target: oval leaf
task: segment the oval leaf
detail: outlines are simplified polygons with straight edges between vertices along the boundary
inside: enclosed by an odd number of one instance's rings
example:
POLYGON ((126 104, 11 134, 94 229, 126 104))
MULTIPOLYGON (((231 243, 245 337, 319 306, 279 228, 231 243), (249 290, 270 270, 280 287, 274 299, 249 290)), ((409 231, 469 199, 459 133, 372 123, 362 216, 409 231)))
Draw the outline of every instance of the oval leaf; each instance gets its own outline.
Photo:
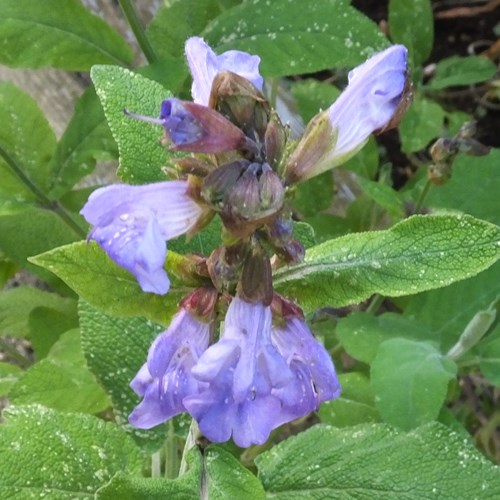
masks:
POLYGON ((103 64, 110 63, 128 65, 132 60, 132 52, 120 35, 98 17, 93 15, 76 0, 46 0, 42 1, 22 0, 0 0, 0 37, 2 41, 0 48, 0 62, 12 67, 36 68, 50 66, 75 71, 88 71, 93 64, 103 64))
POLYGON ((333 67, 347 66, 351 67, 362 62, 375 52, 388 46, 388 42, 376 24, 351 6, 347 0, 324 0, 312 2, 305 7, 304 2, 284 0, 275 0, 271 3, 257 0, 249 0, 225 12, 209 24, 203 35, 218 53, 236 49, 259 55, 262 59, 261 70, 264 76, 280 76, 313 72, 333 67))
POLYGON ((375 293, 390 296, 410 295, 422 291, 442 287, 454 282, 474 275, 487 268, 500 258, 500 227, 468 216, 413 216, 388 230, 347 235, 307 249, 305 261, 300 265, 281 269, 275 274, 274 284, 277 291, 298 300, 302 307, 309 310, 326 305, 342 306, 363 301, 375 293))

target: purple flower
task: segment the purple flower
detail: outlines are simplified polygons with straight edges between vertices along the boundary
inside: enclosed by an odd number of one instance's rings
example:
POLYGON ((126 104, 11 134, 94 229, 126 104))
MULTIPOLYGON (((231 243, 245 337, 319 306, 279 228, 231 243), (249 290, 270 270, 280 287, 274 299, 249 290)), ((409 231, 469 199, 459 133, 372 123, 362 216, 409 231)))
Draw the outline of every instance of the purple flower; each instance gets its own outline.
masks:
POLYGON ((198 422, 200 429, 209 440, 216 442, 226 441, 232 436, 235 443, 241 447, 264 443, 273 429, 285 423, 305 415, 318 408, 321 402, 338 396, 340 389, 330 357, 321 345, 314 339, 304 323, 297 319, 290 320, 284 329, 272 329, 271 309, 259 303, 248 303, 239 298, 234 298, 227 312, 223 335, 220 341, 206 350, 192 370, 193 377, 208 385, 198 393, 184 399, 184 407, 198 422))
POLYGON ((191 374, 191 370, 207 347, 209 339, 210 324, 199 321, 185 309, 181 309, 174 317, 168 329, 157 337, 149 351, 147 360, 130 384, 133 389, 143 400, 134 410, 129 417, 129 421, 134 427, 146 429, 156 426, 176 415, 186 411, 182 401, 186 396, 196 394, 204 384, 196 380, 191 374))
POLYGON ((185 408, 198 422, 200 429, 207 438, 215 442, 225 442, 232 436, 237 446, 244 447, 265 442, 271 430, 283 423, 280 399, 272 394, 273 389, 284 387, 293 380, 293 375, 271 342, 271 312, 269 307, 265 307, 261 304, 251 304, 234 297, 227 312, 222 339, 206 351, 192 371, 195 378, 207 384, 207 388, 199 393, 187 397, 184 401, 185 408))
POLYGON ((350 158, 361 148, 372 133, 384 129, 389 123, 402 103, 404 104, 407 78, 407 49, 401 45, 395 45, 375 55, 349 73, 349 85, 329 109, 313 118, 287 165, 285 174, 289 183, 305 180, 341 164, 350 158))
POLYGON ((170 284, 167 274, 163 268, 166 256, 166 241, 187 232, 194 227, 203 210, 188 194, 188 185, 186 181, 169 181, 139 186, 119 184, 101 188, 94 191, 81 211, 87 222, 94 226, 89 236, 99 244, 113 261, 133 274, 144 291, 160 294, 166 294, 170 284))
POLYGON ((287 320, 284 327, 273 328, 272 335, 272 340, 279 352, 283 356, 294 375, 294 382, 288 385, 282 392, 281 396, 285 403, 285 411, 296 419, 317 409, 322 402, 337 398, 341 394, 341 389, 331 357, 322 345, 313 336, 306 323, 297 317, 293 317, 287 320))
POLYGON ((395 45, 375 55, 349 73, 348 78, 349 84, 345 90, 328 110, 330 121, 334 129, 339 131, 333 154, 329 161, 337 165, 342 161, 342 157, 354 150, 358 150, 371 133, 386 126, 391 119, 399 105, 406 81, 407 73, 407 49, 401 45, 395 45))
POLYGON ((208 105, 213 80, 217 73, 224 71, 230 71, 239 75, 245 78, 251 82, 260 90, 262 90, 263 84, 263 79, 259 73, 258 67, 261 59, 257 56, 234 50, 228 51, 218 56, 212 50, 201 37, 192 37, 187 40, 185 48, 188 62, 193 79, 192 90, 192 95, 194 102, 199 104, 208 105))

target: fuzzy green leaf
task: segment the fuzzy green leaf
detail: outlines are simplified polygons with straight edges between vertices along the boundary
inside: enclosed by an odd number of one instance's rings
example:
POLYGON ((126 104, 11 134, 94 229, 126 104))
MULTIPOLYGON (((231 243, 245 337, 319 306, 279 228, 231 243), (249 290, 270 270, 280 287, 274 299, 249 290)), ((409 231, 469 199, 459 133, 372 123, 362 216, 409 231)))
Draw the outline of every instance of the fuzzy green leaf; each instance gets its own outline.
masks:
POLYGON ((457 368, 455 363, 441 354, 434 346, 428 343, 399 338, 393 338, 382 343, 371 365, 371 383, 375 396, 376 406, 385 422, 409 430, 431 421, 436 420, 439 414, 447 393, 448 383, 456 376, 457 368))
POLYGON ((129 70, 115 66, 94 66, 90 74, 105 113, 109 126, 118 146, 120 157, 120 167, 118 173, 124 181, 134 184, 140 184, 167 179, 160 169, 167 164, 169 155, 160 143, 163 132, 161 127, 133 119, 124 114, 123 109, 139 114, 158 118, 162 101, 172 96, 162 85, 129 70))
POLYGON ((80 242, 60 247, 30 259, 30 261, 54 273, 64 281, 84 299, 104 312, 121 316, 144 316, 154 321, 167 325, 173 313, 177 307, 177 303, 186 289, 172 286, 165 296, 143 292, 132 274, 115 264, 97 244, 92 241, 88 243, 80 242))
POLYGON ((74 115, 57 146, 54 156, 51 161, 51 180, 50 193, 53 198, 58 198, 67 191, 82 178, 93 171, 97 159, 113 159, 118 157, 118 151, 104 116, 101 105, 93 89, 89 88, 76 104, 74 115))
POLYGON ((392 40, 396 43, 400 43, 408 47, 413 62, 413 66, 417 67, 427 60, 432 50, 434 34, 433 27, 433 16, 431 0, 413 0, 411 3, 406 0, 389 0, 389 27, 392 40))
POLYGON ((142 460, 138 449, 127 435, 113 424, 88 415, 61 413, 36 405, 9 408, 3 414, 7 422, 0 427, 0 498, 19 500, 45 497, 57 500, 86 499, 91 500, 98 489, 108 483, 114 475, 120 472, 132 475, 140 475, 142 460))
POLYGON ((17 366, 8 363, 0 362, 0 397, 5 396, 9 390, 12 385, 16 382, 23 372, 21 368, 17 366))
POLYGON ((399 431, 382 424, 365 424, 350 428, 337 428, 319 425, 288 439, 259 456, 256 461, 260 477, 268 497, 278 500, 300 500, 305 498, 316 500, 331 498, 347 500, 378 500, 382 498, 390 500, 421 500, 425 498, 436 498, 450 500, 481 497, 494 499, 500 495, 500 475, 497 467, 487 460, 467 441, 441 424, 432 423, 408 433, 399 431))
POLYGON ((500 256, 500 228, 487 222, 468 216, 413 216, 385 231, 368 232, 348 235, 321 244, 307 250, 305 260, 302 264, 281 269, 275 274, 274 284, 277 291, 295 299, 308 310, 327 305, 342 306, 362 301, 375 293, 390 296, 410 295, 422 291, 441 287, 476 274, 492 265, 500 256))
POLYGON ((128 422, 128 416, 141 400, 130 387, 130 383, 146 360, 148 350, 161 328, 151 322, 141 318, 119 318, 105 314, 85 302, 81 302, 79 310, 83 349, 89 368, 106 391, 113 403, 114 412, 117 423, 133 436, 137 443, 146 448, 153 450, 158 449, 165 440, 166 432, 165 426, 160 426, 147 431, 133 428, 128 422))
POLYGON ((443 130, 443 124, 446 114, 442 107, 434 101, 423 98, 416 98, 404 116, 400 124, 399 129, 400 138, 402 146, 402 151, 406 153, 418 151, 426 147, 431 141, 439 136, 443 130))
POLYGON ((435 90, 440 90, 448 87, 468 85, 488 80, 494 76, 497 68, 493 61, 485 57, 479 56, 460 57, 453 56, 448 58, 440 60, 437 64, 434 76, 428 84, 428 88, 435 90))
POLYGON ((357 372, 343 373, 338 376, 342 389, 341 396, 335 400, 326 402, 321 405, 319 412, 319 416, 322 422, 337 427, 349 427, 363 423, 378 422, 380 418, 375 406, 373 392, 370 386, 369 379, 363 374, 357 372))
MULTIPOLYGON (((49 161, 54 152, 56 145, 55 135, 43 113, 33 99, 13 84, 2 82, 0 86, 0 121, 3 125, 0 129, 0 176, 2 180, 0 187, 0 194, 4 197, 10 197, 16 201, 29 200, 36 200, 40 191, 44 193, 48 188, 50 180, 50 165, 49 161)), ((0 19, 4 18, 0 1, 0 19)))
POLYGON ((360 361, 370 364, 376 356, 379 346, 385 341, 397 337, 401 337, 412 340, 438 340, 438 337, 428 328, 406 318, 394 313, 387 313, 377 316, 367 313, 361 312, 357 312, 339 320, 337 326, 336 333, 342 345, 350 356, 360 361))
POLYGON ((0 335, 8 335, 18 337, 28 337, 30 333, 30 329, 29 318, 31 313, 37 309, 43 307, 70 316, 74 316, 76 312, 76 301, 68 298, 64 298, 59 295, 28 286, 22 286, 8 290, 0 291, 0 335))
POLYGON ((53 347, 46 358, 29 368, 12 387, 9 393, 9 400, 13 403, 19 405, 37 403, 61 411, 69 411, 89 413, 97 413, 103 411, 110 406, 109 401, 102 388, 97 385, 95 379, 89 371, 81 349, 79 329, 75 329, 65 333, 53 347))
POLYGON ((309 73, 333 67, 354 66, 362 62, 375 52, 387 47, 388 43, 377 25, 348 4, 348 0, 322 0, 309 3, 306 9, 302 1, 274 0, 271 5, 259 0, 249 0, 223 13, 209 24, 203 34, 206 39, 218 53, 233 49, 241 50, 261 56, 261 71, 264 76, 275 77, 303 73, 309 73))
POLYGON ((117 64, 128 65, 132 60, 132 52, 121 36, 107 25, 103 20, 92 14, 76 0, 46 0, 42 2, 27 0, 0 0, 0 37, 2 41, 0 48, 0 62, 13 67, 36 68, 49 66, 76 71, 88 71, 93 64, 117 64))

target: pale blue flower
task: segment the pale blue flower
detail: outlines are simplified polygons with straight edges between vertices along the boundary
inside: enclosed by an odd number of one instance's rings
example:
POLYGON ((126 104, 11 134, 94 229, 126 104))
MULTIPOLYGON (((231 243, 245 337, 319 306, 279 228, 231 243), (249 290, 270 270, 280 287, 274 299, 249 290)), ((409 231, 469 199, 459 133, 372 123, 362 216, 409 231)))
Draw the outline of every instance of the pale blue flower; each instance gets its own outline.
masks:
POLYGON ((184 181, 169 181, 140 186, 117 184, 97 189, 90 196, 81 213, 93 227, 89 237, 97 242, 114 262, 133 274, 144 291, 160 294, 167 293, 170 283, 167 274, 163 268, 166 256, 166 241, 185 233, 194 227, 203 210, 188 194, 188 183, 184 181))
POLYGON ((245 78, 255 85, 260 90, 262 90, 263 84, 263 79, 259 72, 260 57, 240 51, 234 50, 227 51, 220 55, 216 55, 212 49, 199 37, 192 37, 187 40, 185 49, 188 62, 193 79, 192 90, 192 95, 194 102, 199 104, 208 105, 213 80, 217 73, 224 71, 230 71, 239 75, 245 78))

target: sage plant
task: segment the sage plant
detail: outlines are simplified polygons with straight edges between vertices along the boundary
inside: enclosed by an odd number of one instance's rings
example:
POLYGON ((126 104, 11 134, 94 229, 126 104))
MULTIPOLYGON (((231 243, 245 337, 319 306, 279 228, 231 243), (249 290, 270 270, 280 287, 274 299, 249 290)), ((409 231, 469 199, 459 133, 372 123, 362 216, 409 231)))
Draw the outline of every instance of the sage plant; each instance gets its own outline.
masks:
POLYGON ((201 38, 193 37, 186 42, 186 55, 193 79, 192 102, 171 98, 164 100, 158 118, 138 115, 134 110, 125 110, 129 116, 164 127, 163 143, 172 150, 187 153, 174 161, 176 179, 140 186, 116 185, 100 188, 92 194, 81 212, 93 227, 88 238, 95 240, 115 263, 132 273, 145 293, 167 294, 170 282, 165 270, 166 242, 184 233, 191 237, 215 217, 222 219, 224 244, 207 256, 187 255, 181 270, 196 286, 184 297, 168 329, 159 335, 151 347, 146 361, 130 385, 142 400, 130 416, 130 424, 147 430, 185 411, 195 419, 205 437, 216 443, 231 439, 240 447, 264 443, 274 428, 315 411, 321 403, 339 397, 341 389, 331 357, 310 330, 298 303, 273 291, 272 273, 283 265, 299 263, 304 257, 304 246, 294 238, 292 214, 289 201, 294 185, 336 166, 356 153, 372 134, 395 126, 408 101, 407 49, 399 44, 380 52, 350 72, 348 85, 336 102, 312 119, 300 141, 293 143, 287 129, 264 96, 258 56, 232 50, 217 56, 201 38))

